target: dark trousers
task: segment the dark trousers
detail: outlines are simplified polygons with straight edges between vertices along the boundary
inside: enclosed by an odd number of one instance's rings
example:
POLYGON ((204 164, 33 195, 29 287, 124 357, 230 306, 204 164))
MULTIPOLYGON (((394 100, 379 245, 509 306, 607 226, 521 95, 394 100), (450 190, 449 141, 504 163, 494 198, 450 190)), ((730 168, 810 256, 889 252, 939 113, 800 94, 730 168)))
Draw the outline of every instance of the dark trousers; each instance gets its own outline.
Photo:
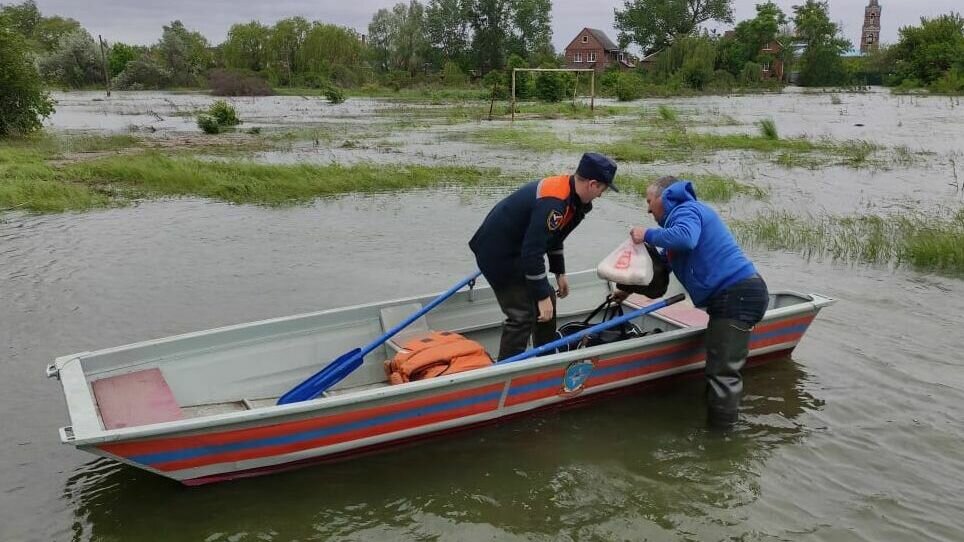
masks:
POLYGON ((737 420, 739 406, 743 388, 741 371, 748 355, 750 335, 753 327, 763 318, 769 304, 769 296, 766 284, 759 275, 754 275, 714 295, 707 304, 707 312, 710 316, 705 338, 707 360, 705 369, 708 418, 710 425, 720 427, 731 427, 737 420))
POLYGON ((493 290, 502 311, 507 316, 503 324, 498 359, 502 360, 522 352, 527 349, 531 336, 533 346, 537 347, 556 339, 555 294, 551 294, 553 306, 553 316, 548 322, 538 322, 538 300, 534 300, 529 293, 524 278, 498 287, 493 286, 493 290))

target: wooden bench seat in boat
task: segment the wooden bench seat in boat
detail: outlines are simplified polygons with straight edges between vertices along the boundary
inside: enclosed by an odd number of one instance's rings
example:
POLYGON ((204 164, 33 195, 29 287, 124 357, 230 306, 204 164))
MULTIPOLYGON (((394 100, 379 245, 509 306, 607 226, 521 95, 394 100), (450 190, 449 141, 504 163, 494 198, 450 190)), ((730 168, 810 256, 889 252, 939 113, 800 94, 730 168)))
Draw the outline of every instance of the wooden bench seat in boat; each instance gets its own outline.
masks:
MULTIPOLYGON (((707 325, 709 317, 705 311, 694 307, 691 301, 687 298, 686 300, 669 306, 656 311, 653 314, 661 316, 670 321, 684 327, 703 327, 707 325)), ((657 300, 638 294, 632 294, 627 299, 627 303, 637 308, 643 307, 657 300)))
POLYGON ((93 394, 106 430, 146 425, 182 419, 184 416, 169 386, 158 368, 154 368, 101 379, 92 382, 93 394))

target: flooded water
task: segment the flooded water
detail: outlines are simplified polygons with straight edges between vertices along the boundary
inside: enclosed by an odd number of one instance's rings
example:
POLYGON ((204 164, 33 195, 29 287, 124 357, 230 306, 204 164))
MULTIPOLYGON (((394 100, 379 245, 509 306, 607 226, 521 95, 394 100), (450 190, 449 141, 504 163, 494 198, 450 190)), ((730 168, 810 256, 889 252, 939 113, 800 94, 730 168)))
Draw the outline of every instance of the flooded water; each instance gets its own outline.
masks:
MULTIPOLYGON (((536 540, 964 540, 964 426, 960 414, 964 405, 964 281, 905 270, 803 259, 792 253, 748 250, 772 288, 818 292, 841 300, 820 314, 791 358, 748 372, 742 424, 727 438, 704 431, 700 381, 533 417, 348 461, 254 479, 192 489, 58 444, 57 428, 67 423, 60 386, 42 375, 54 356, 246 321, 443 290, 475 265, 465 243, 492 204, 507 192, 508 187, 430 190, 325 199, 308 206, 274 209, 183 199, 142 202, 132 207, 75 214, 0 217, 0 335, 4 347, 0 374, 0 540, 536 540)), ((780 170, 763 162, 742 163, 747 178, 772 188, 767 204, 737 200, 721 208, 729 216, 750 216, 761 204, 813 213, 827 208, 850 212, 898 204, 923 207, 960 205, 946 163, 935 157, 928 176, 909 168, 873 172, 846 170, 780 170)), ((649 224, 640 199, 608 193, 566 244, 569 269, 592 268, 635 223, 649 224)), ((825 95, 752 98, 703 98, 684 105, 748 117, 765 115, 771 106, 789 108, 795 99, 821 104, 813 132, 852 129, 829 121, 838 114, 825 95)), ((961 128, 941 118, 961 114, 944 100, 916 100, 933 118, 931 133, 952 132, 961 141, 961 128)), ((491 148, 478 154, 510 171, 525 154, 491 148)), ((946 138, 909 137, 950 156, 946 138)), ((65 108, 60 127, 92 130, 65 108)), ((565 167, 574 157, 555 154, 536 167, 565 167)), ((792 134, 792 114, 806 118, 808 108, 800 104, 780 122, 792 134)), ((455 160, 464 149, 441 148, 439 160, 455 160)), ((722 156, 704 167, 740 162, 739 156, 722 156)), ((844 100, 885 100, 877 95, 844 96, 844 100)), ((890 145, 907 144, 891 133, 880 136, 890 145)), ((199 96, 164 95, 172 100, 207 100, 199 96)))

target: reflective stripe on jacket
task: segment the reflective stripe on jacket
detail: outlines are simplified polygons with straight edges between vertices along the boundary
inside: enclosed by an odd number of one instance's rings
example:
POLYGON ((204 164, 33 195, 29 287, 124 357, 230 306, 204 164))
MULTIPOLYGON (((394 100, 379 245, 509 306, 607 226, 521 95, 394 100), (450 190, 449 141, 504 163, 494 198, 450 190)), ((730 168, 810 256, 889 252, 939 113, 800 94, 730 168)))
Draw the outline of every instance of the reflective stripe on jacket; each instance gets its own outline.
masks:
POLYGON ((563 242, 591 209, 591 204, 583 204, 576 193, 573 176, 550 177, 526 184, 495 205, 468 244, 475 254, 480 269, 490 284, 497 287, 524 279, 531 296, 537 300, 549 297, 551 290, 544 259, 548 254, 549 272, 560 274, 565 272, 563 242))

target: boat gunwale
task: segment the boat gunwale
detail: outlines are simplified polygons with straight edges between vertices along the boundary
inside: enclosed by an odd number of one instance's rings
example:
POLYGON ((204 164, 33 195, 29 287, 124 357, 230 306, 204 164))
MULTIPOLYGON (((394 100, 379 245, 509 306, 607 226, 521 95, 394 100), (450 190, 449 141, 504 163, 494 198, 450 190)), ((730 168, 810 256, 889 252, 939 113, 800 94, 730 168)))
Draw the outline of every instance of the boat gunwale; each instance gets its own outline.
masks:
MULTIPOLYGON (((666 343, 681 342, 704 331, 706 326, 684 327, 661 333, 533 359, 520 363, 505 364, 433 379, 408 383, 404 386, 386 386, 336 395, 285 405, 279 405, 140 426, 107 430, 100 427, 94 431, 85 424, 78 429, 76 424, 61 429, 61 442, 78 447, 155 437, 177 433, 218 429, 228 430, 233 426, 276 418, 282 420, 288 417, 314 413, 371 401, 417 394, 421 392, 467 384, 475 380, 498 380, 505 383, 513 373, 528 372, 581 359, 605 357, 623 351, 639 351, 666 343)), ((174 340, 181 337, 195 337, 227 329, 237 329, 345 310, 387 305, 422 299, 426 296, 414 296, 408 298, 333 309, 223 327, 97 351, 58 357, 57 362, 61 370, 70 362, 80 363, 84 357, 98 355, 104 352, 113 352, 149 343, 174 340)), ((791 290, 778 290, 770 294, 776 296, 784 294, 800 298, 801 302, 768 310, 761 323, 801 314, 815 313, 837 300, 817 294, 806 294, 791 290)), ((75 410, 81 410, 78 405, 72 405, 71 396, 76 400, 87 390, 90 405, 96 407, 86 376, 81 369, 82 379, 74 374, 68 381, 62 380, 69 413, 73 423, 75 410)), ((99 424, 99 414, 95 418, 99 424)))

